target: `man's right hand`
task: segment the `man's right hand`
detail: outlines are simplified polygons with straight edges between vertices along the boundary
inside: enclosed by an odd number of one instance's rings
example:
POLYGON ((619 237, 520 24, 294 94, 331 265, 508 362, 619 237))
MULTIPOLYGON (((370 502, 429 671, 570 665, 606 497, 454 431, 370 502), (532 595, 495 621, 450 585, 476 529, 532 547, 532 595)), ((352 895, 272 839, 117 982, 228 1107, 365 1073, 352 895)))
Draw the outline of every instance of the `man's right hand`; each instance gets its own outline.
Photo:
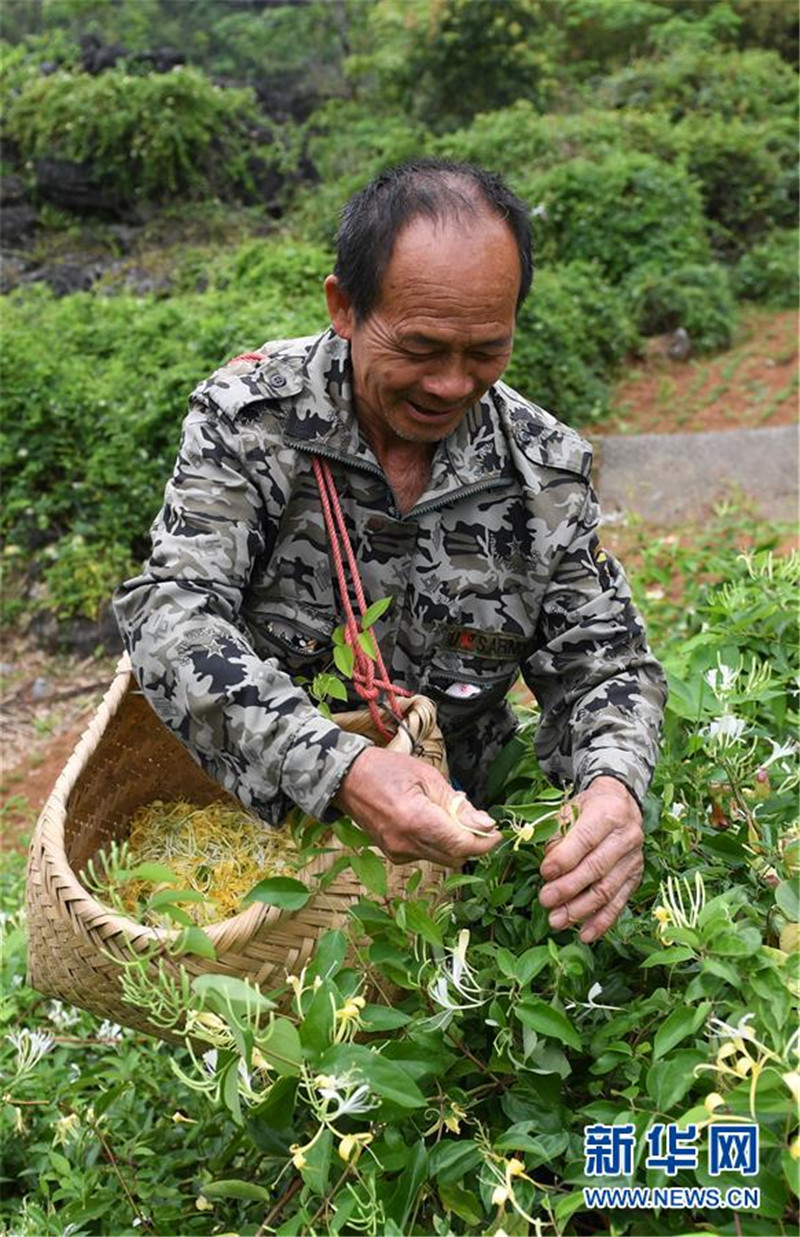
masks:
POLYGON ((448 781, 436 769, 417 758, 371 746, 357 756, 333 801, 364 830, 393 863, 403 863, 418 858, 450 867, 459 867, 466 859, 486 854, 502 837, 488 813, 476 809, 466 798, 456 793, 448 781), (457 819, 450 811, 454 798, 458 804, 457 819))

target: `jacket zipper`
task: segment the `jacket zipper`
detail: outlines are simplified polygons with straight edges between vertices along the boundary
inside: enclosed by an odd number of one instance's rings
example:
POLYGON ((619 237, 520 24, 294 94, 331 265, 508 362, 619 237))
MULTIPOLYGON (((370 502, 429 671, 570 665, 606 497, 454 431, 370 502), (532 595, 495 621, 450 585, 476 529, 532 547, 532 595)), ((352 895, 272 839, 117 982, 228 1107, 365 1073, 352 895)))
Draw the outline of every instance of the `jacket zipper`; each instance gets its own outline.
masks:
MULTIPOLYGON (((506 486, 510 480, 506 477, 496 477, 483 482, 474 483, 412 508, 406 515, 399 517, 403 520, 424 515, 436 510, 454 500, 473 496, 478 493, 506 486)), ((313 448, 296 440, 286 438, 286 445, 311 455, 318 455, 377 477, 386 482, 386 477, 379 469, 372 465, 326 448, 313 448)))

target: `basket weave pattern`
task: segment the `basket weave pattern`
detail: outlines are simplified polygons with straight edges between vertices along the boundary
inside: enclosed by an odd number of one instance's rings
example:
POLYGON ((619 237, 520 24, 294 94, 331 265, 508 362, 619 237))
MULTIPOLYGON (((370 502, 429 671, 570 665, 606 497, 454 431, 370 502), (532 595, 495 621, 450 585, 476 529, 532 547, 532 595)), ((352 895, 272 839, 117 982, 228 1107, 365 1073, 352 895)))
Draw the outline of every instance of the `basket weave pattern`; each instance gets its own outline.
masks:
MULTIPOLYGON (((135 683, 127 657, 122 659, 110 688, 57 780, 38 821, 29 853, 27 893, 29 983, 40 992, 70 1002, 116 1022, 169 1039, 176 1037, 150 1024, 146 1011, 126 1004, 121 993, 119 963, 175 937, 175 932, 144 925, 102 904, 82 885, 81 874, 88 860, 113 841, 123 841, 129 820, 139 807, 155 800, 186 799, 201 807, 221 798, 235 805, 236 800, 200 768, 177 738, 162 724, 135 683)), ((218 955, 214 961, 188 954, 180 959, 188 974, 223 973, 246 979, 267 990, 284 985, 286 973, 297 973, 309 960, 319 935, 343 923, 352 904, 366 892, 349 867, 296 913, 256 903, 234 916, 204 928, 218 955)), ((435 724, 435 707, 425 697, 403 701, 405 727, 389 746, 409 753, 413 748, 447 775, 444 741, 435 724)), ((445 871, 423 861, 415 865, 388 866, 389 896, 400 894, 413 870, 422 869, 422 888, 432 889, 440 883, 445 871)), ((303 879, 321 875, 329 869, 343 848, 330 836, 327 852, 304 867, 303 879)), ((369 715, 362 711, 336 716, 338 724, 371 736, 369 715)))

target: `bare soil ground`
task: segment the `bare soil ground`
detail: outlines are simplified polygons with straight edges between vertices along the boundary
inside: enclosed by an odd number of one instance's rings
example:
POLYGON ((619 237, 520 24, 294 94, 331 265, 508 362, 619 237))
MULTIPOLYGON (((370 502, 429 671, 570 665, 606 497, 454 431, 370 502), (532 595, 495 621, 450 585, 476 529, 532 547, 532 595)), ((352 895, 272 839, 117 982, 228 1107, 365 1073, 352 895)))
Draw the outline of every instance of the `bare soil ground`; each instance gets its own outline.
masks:
MULTIPOLYGON (((797 416, 797 313, 754 311, 743 319, 734 348, 713 358, 674 362, 654 354, 626 375, 615 392, 615 416, 592 433, 663 433, 787 424, 797 416)), ((36 819, 66 761, 112 678, 115 657, 85 658, 47 654, 20 635, 4 642, 0 685, 0 841, 4 849, 23 849, 27 844, 36 819)), ((604 530, 604 544, 622 559, 632 576, 649 534, 660 532, 640 525, 633 529, 612 526, 604 530)), ((690 544, 696 530, 690 527, 668 530, 675 546, 690 544)), ((679 577, 669 582, 666 595, 678 599, 681 585, 679 577)), ((787 551, 796 544, 793 537, 785 542, 787 551)), ((747 534, 742 532, 740 549, 747 544, 747 534)))
POLYGON ((771 312, 760 309, 742 313, 733 348, 719 355, 680 362, 671 360, 655 346, 641 363, 635 365, 616 387, 612 401, 613 415, 592 426, 592 435, 621 434, 668 433, 768 427, 793 423, 797 417, 798 383, 798 311, 771 312))

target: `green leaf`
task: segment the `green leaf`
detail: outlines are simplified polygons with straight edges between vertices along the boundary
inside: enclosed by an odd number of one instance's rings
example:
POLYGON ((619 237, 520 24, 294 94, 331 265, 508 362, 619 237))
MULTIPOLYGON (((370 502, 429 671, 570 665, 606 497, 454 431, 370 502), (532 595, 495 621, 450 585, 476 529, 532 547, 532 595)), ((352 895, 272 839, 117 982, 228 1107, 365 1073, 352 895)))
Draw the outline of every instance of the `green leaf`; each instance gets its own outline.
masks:
POLYGON ((331 1001, 332 987, 330 983, 323 982, 312 997, 299 1028, 299 1037, 310 1058, 314 1059, 329 1046, 333 1037, 334 1013, 331 1001))
POLYGON ((536 1031, 558 1040, 578 1050, 582 1048, 582 1040, 577 1030, 563 1013, 539 998, 528 997, 517 1006, 514 1011, 518 1020, 536 1031))
POLYGON ((208 901, 207 896, 193 889, 172 889, 155 892, 148 900, 150 907, 154 910, 158 910, 178 902, 200 903, 208 901))
POLYGON ((175 923, 185 928, 192 926, 193 921, 188 913, 180 908, 172 904, 167 904, 161 907, 161 912, 175 923))
POLYGON ((405 904, 405 925, 407 929, 421 936, 431 944, 442 947, 443 941, 441 931, 438 925, 417 902, 409 901, 405 904))
POLYGON ((152 883, 164 883, 175 884, 179 879, 175 873, 165 865, 154 863, 143 863, 126 872, 129 879, 136 879, 152 883))
POLYGON ((482 1161, 480 1150, 471 1139, 444 1139, 430 1149, 430 1175, 436 1178, 439 1184, 452 1184, 459 1181, 479 1165, 482 1161))
POLYGON ((538 1131, 536 1122, 524 1121, 513 1125, 495 1141, 494 1148, 499 1151, 523 1151, 528 1156, 536 1157, 537 1163, 552 1163, 564 1152, 569 1142, 569 1135, 564 1131, 553 1133, 543 1133, 538 1131))
POLYGON ((371 660, 377 660, 377 648, 372 633, 365 631, 358 635, 358 642, 361 649, 371 660))
POLYGON ((185 928, 178 941, 178 947, 182 953, 189 953, 212 960, 216 960, 216 951, 212 941, 206 933, 199 926, 193 925, 185 928))
POLYGON ((350 858, 351 865, 359 881, 371 892, 379 896, 386 896, 388 889, 385 861, 374 852, 370 850, 365 850, 358 853, 354 853, 350 858))
POLYGON ((333 1141, 333 1137, 330 1129, 326 1128, 306 1153, 306 1164, 300 1171, 301 1177, 312 1192, 317 1195, 323 1195, 326 1191, 330 1169, 333 1141))
POLYGON ((385 1211, 387 1219, 394 1221, 400 1233, 405 1233, 407 1220, 416 1204, 420 1189, 428 1179, 428 1155, 424 1141, 421 1137, 409 1151, 405 1167, 394 1184, 388 1191, 385 1197, 385 1211))
POLYGON ((647 956, 641 963, 642 968, 648 968, 660 965, 673 965, 680 962, 687 961, 695 957, 693 951, 685 946, 674 946, 655 951, 647 956))
POLYGON ((384 1006, 368 1004, 362 1011, 362 1016, 365 1031, 382 1031, 395 1029, 408 1024, 411 1020, 411 1016, 399 1010, 384 1006))
POLYGON ((270 1011, 275 1008, 275 1003, 260 992, 257 988, 234 976, 214 973, 195 977, 192 981, 192 991, 202 999, 204 1005, 212 1007, 216 1012, 225 1013, 229 1007, 237 1011, 247 1014, 270 1011))
POLYGON ((361 624, 362 630, 366 630, 374 625, 377 620, 388 610, 392 603, 393 597, 385 597, 373 603, 367 608, 361 619, 361 624))
POLYGON ((234 1198, 245 1201, 257 1201, 263 1203, 268 1203, 272 1201, 272 1196, 269 1190, 254 1183, 238 1179, 224 1179, 203 1185, 202 1192, 205 1197, 212 1199, 234 1198))
POLYGON ((335 1045, 323 1055, 319 1062, 319 1072, 327 1074, 340 1074, 352 1071, 353 1075, 361 1078, 380 1099, 403 1108, 418 1108, 424 1106, 426 1101, 410 1074, 399 1065, 361 1045, 351 1044, 335 1045))
POLYGON ((339 672, 347 678, 352 678, 353 674, 355 656, 352 648, 348 645, 335 645, 333 650, 334 662, 339 672))
POLYGON ((474 1227, 482 1224, 484 1213, 479 1200, 473 1193, 457 1184, 446 1184, 439 1182, 438 1189, 441 1202, 446 1211, 452 1212, 468 1224, 474 1227))
POLYGON ((256 1107, 251 1110, 251 1119, 257 1122, 263 1122, 276 1129, 285 1129, 290 1128, 298 1084, 297 1076, 281 1075, 271 1085, 263 1101, 256 1107))
POLYGON ((286 1019, 277 1018, 266 1031, 260 1032, 255 1036, 255 1043, 264 1057, 281 1076, 294 1077, 300 1074, 304 1056, 302 1045, 297 1028, 286 1019))
POLYGON ((791 881, 787 880, 778 885, 775 891, 775 902, 788 919, 793 922, 800 922, 800 886, 796 880, 791 881))
POLYGON ((295 911, 304 907, 312 896, 311 891, 300 881, 290 877, 280 876, 264 879, 248 892, 242 900, 242 906, 255 902, 259 902, 286 910, 295 911))
POLYGON ((669 1015, 656 1033, 654 1040, 653 1055, 654 1060, 658 1060, 689 1035, 694 1033, 704 1022, 711 1007, 711 1002, 704 1002, 696 1008, 686 1007, 676 1009, 669 1015))
POLYGON ((349 818, 341 818, 332 823, 331 829, 335 836, 346 846, 357 850, 365 846, 371 846, 372 842, 366 833, 349 818))
POLYGON ((330 673, 323 673, 315 676, 312 686, 312 693, 318 699, 329 697, 343 701, 347 701, 348 695, 346 687, 339 677, 330 673))
POLYGON ((243 1116, 239 1091, 239 1057, 235 1055, 224 1070, 221 1081, 221 1093, 223 1101, 233 1117, 237 1125, 243 1125, 243 1116))
POLYGON ((706 1053, 690 1049, 677 1051, 666 1059, 656 1061, 647 1072, 646 1081, 647 1092, 661 1113, 671 1113, 674 1106, 681 1102, 695 1084, 694 1067, 706 1061, 706 1053))

